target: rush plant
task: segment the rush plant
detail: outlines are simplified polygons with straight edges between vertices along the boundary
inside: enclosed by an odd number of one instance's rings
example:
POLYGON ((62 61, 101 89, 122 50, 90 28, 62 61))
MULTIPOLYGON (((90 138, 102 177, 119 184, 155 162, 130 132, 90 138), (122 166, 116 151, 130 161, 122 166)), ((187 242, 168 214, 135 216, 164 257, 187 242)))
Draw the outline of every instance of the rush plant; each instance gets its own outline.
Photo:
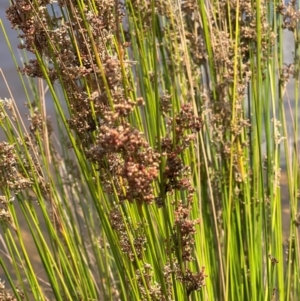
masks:
MULTIPOLYGON (((19 113, 20 100, 13 97, 0 101, 0 127, 6 139, 0 142, 0 188, 2 244, 0 264, 7 281, 0 283, 0 300, 120 300, 125 301, 244 300, 299 300, 300 292, 299 259, 299 231, 298 148, 299 26, 300 14, 295 0, 285 5, 280 1, 216 0, 11 0, 6 12, 12 27, 18 31, 24 64, 18 67, 28 110, 27 119, 19 113), (286 169, 289 207, 289 219, 282 220, 281 168, 286 169), (292 32, 294 41, 293 64, 286 65, 283 58, 284 38, 287 31, 292 32), (289 232, 283 236, 282 222, 289 223, 289 232), (32 261, 38 257, 40 275, 32 261)), ((3 33, 10 48, 9 39, 1 22, 3 33)))

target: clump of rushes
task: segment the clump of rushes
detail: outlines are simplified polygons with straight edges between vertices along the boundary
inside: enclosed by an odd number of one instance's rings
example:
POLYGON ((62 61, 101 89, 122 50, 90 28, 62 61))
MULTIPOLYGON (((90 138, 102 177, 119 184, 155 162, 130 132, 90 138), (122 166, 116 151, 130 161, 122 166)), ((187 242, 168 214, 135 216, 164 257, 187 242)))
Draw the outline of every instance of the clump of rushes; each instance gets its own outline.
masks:
MULTIPOLYGON (((298 152, 288 144, 287 119, 292 120, 293 140, 298 140, 298 98, 299 42, 297 33, 300 16, 294 0, 285 6, 279 1, 208 1, 100 0, 81 1, 13 0, 5 12, 12 27, 19 30, 20 48, 24 55, 24 64, 17 69, 29 79, 30 90, 24 84, 24 94, 27 98, 29 128, 23 121, 13 97, 0 101, 0 123, 7 140, 0 143, 0 179, 1 223, 7 259, 0 262, 16 300, 271 300, 296 300, 300 294, 297 271, 299 267, 298 219, 298 152), (281 228, 282 216, 280 186, 280 164, 284 160, 287 171, 291 214, 289 236, 285 245, 287 260, 285 264, 282 252, 283 237, 281 228), (295 40, 294 63, 285 67, 282 54, 284 28, 293 32, 295 40), (43 276, 36 272, 20 222, 24 218, 38 256, 43 276), (295 108, 292 113, 285 110, 285 93, 291 78, 295 81, 295 108), (47 112, 46 90, 50 92, 55 111, 55 118, 49 119, 47 112)), ((3 301, 12 297, 4 291, 3 301)))

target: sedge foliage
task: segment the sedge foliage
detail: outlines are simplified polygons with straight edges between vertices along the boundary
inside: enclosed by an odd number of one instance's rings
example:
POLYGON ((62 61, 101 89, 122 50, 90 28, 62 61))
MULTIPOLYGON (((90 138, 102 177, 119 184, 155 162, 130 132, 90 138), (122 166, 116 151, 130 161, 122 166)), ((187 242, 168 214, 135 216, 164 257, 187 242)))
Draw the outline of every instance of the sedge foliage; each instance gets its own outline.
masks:
POLYGON ((294 300, 300 300, 299 262, 298 161, 298 145, 288 143, 298 139, 298 120, 299 36, 297 32, 300 15, 295 0, 284 6, 281 1, 125 0, 13 0, 7 10, 7 17, 13 27, 19 31, 25 62, 20 68, 21 80, 28 79, 29 87, 24 82, 24 94, 27 99, 29 126, 25 116, 21 116, 14 98, 1 100, 0 125, 7 140, 0 142, 0 187, 2 240, 5 246, 0 262, 11 291, 1 282, 1 300, 294 300), (288 237, 283 237, 280 183, 281 162, 286 166, 289 192, 290 220, 288 237), (284 29, 295 34, 294 64, 286 66, 283 59, 283 41, 284 29), (20 219, 25 221, 35 252, 43 272, 43 277, 32 267, 33 256, 25 242, 20 219), (48 119, 47 104, 53 102, 55 118, 48 119), (293 94, 286 95, 289 81, 294 81, 293 94), (289 99, 294 99, 294 110, 286 110, 289 99))

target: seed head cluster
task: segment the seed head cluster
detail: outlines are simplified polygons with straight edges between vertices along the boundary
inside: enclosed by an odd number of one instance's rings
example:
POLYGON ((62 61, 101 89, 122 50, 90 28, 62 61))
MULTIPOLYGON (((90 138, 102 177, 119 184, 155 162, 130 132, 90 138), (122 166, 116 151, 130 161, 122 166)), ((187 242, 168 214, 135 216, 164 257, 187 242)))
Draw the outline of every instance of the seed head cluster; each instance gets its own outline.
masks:
MULTIPOLYGON (((43 138, 43 129, 45 121, 42 115, 36 112, 35 111, 29 119, 30 123, 31 123, 29 129, 33 137, 34 137, 38 134, 41 139, 43 138)), ((49 137, 50 137, 53 131, 51 124, 49 120, 46 120, 47 132, 49 137)))
POLYGON ((8 199, 4 196, 1 196, 0 194, 0 220, 2 223, 6 223, 14 227, 14 225, 12 217, 8 209, 8 203, 12 201, 12 199, 10 200, 6 200, 8 199))
MULTIPOLYGON (((183 158, 184 151, 188 148, 192 146, 196 139, 198 133, 202 127, 202 121, 200 117, 196 117, 193 108, 190 104, 184 104, 181 108, 177 115, 168 120, 168 127, 173 129, 173 135, 168 135, 162 139, 162 149, 163 153, 166 158, 166 166, 164 174, 165 192, 170 195, 174 194, 177 191, 186 192, 186 197, 183 201, 178 201, 176 207, 174 201, 174 217, 175 217, 172 237, 170 239, 172 247, 172 251, 175 259, 180 249, 181 258, 176 258, 181 262, 190 262, 194 260, 193 256, 194 246, 194 236, 196 232, 196 225, 201 222, 198 220, 193 220, 190 218, 192 209, 194 190, 191 180, 190 166, 185 165, 183 158)), ((200 289, 204 284, 204 278, 201 277, 202 273, 194 275, 190 272, 182 271, 179 267, 173 271, 179 281, 183 283, 186 287, 188 296, 192 291, 200 289)), ((166 108, 165 113, 167 115, 168 108, 167 101, 171 97, 166 97, 162 108, 166 108)), ((163 202, 159 198, 159 206, 163 206, 163 202)))
POLYGON ((199 273, 195 273, 191 272, 188 268, 184 274, 179 272, 177 277, 178 277, 179 280, 186 285, 186 290, 188 297, 191 293, 191 292, 200 290, 205 284, 205 278, 207 277, 205 274, 205 269, 203 266, 201 270, 199 273))
POLYGON ((0 279, 0 300, 3 301, 10 301, 25 300, 25 296, 23 292, 22 292, 18 289, 16 289, 16 291, 18 294, 18 298, 13 296, 12 294, 8 292, 8 291, 5 287, 5 282, 0 279))
POLYGON ((157 178, 158 174, 159 159, 158 155, 149 145, 141 133, 136 129, 127 124, 120 126, 113 128, 106 125, 100 126, 95 145, 87 153, 89 158, 98 164, 104 173, 104 159, 109 157, 108 163, 111 163, 111 168, 114 172, 112 182, 120 184, 118 194, 120 200, 137 201, 140 203, 151 203, 155 197, 153 193, 152 183, 157 178), (122 180, 122 188, 120 182, 122 180))
POLYGON ((182 201, 175 210, 175 222, 174 231, 175 235, 179 233, 180 241, 180 246, 178 240, 174 240, 177 241, 177 245, 174 245, 174 251, 179 249, 180 247, 181 251, 182 261, 189 262, 194 259, 192 255, 193 251, 194 243, 194 235, 196 231, 195 225, 201 222, 198 220, 190 220, 189 218, 191 211, 191 207, 182 204, 182 201))
MULTIPOLYGON (((202 123, 200 118, 195 116, 193 109, 190 104, 182 105, 180 112, 174 117, 175 125, 174 136, 172 137, 168 135, 162 139, 162 149, 163 153, 166 157, 166 166, 164 174, 165 188, 165 192, 171 192, 174 190, 188 190, 192 195, 193 189, 189 181, 190 177, 190 167, 184 165, 181 155, 196 139, 196 133, 201 130, 202 123)), ((168 121, 169 128, 172 128, 174 123, 172 118, 168 121)))
POLYGON ((31 182, 20 173, 19 168, 18 160, 17 156, 15 152, 14 145, 11 145, 6 142, 1 142, 0 145, 0 190, 9 189, 17 193, 31 186, 31 182))
MULTIPOLYGON (((152 301, 165 301, 170 300, 172 299, 166 297, 162 292, 162 289, 159 283, 156 282, 153 278, 153 270, 150 264, 144 264, 142 271, 144 280, 145 280, 147 289, 152 301)), ((139 270, 135 273, 137 274, 137 279, 140 285, 141 289, 141 293, 143 297, 143 300, 147 298, 147 292, 145 288, 143 288, 143 282, 140 271, 139 270)), ((168 292, 168 296, 171 296, 172 292, 171 291, 170 280, 169 278, 170 274, 169 272, 169 276, 165 275, 165 278, 169 280, 166 281, 167 285, 168 284, 169 291, 168 292)))
POLYGON ((298 9, 298 5, 296 0, 291 0, 286 4, 282 3, 277 5, 277 12, 279 12, 283 17, 283 28, 293 32, 297 31, 299 20, 300 22, 300 10, 298 9))
POLYGON ((110 219, 112 227, 116 232, 118 235, 118 237, 120 244, 121 249, 123 253, 127 255, 132 262, 135 262, 136 260, 137 259, 141 260, 143 256, 143 252, 145 248, 146 240, 144 235, 138 228, 135 232, 135 236, 132 240, 132 245, 131 245, 129 237, 130 233, 127 233, 125 225, 119 208, 117 207, 116 207, 110 211, 110 219), (134 255, 134 251, 135 249, 135 253, 134 255), (135 256, 136 253, 137 258, 135 256), (132 247, 133 244, 133 249, 132 247))

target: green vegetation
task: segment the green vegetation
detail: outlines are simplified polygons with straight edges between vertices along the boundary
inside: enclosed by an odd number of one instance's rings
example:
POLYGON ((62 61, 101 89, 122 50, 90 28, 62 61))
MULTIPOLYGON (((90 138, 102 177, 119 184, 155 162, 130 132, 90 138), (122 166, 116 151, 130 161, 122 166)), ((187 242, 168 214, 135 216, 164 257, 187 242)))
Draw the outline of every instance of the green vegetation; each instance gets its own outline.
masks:
POLYGON ((20 114, 16 103, 21 104, 20 99, 2 99, 0 103, 0 126, 7 140, 0 142, 0 188, 2 240, 5 246, 1 253, 0 264, 7 279, 6 289, 1 281, 0 300, 120 300, 124 301, 149 300, 221 300, 300 300, 300 271, 298 191, 298 161, 299 35, 300 13, 294 0, 285 6, 280 1, 196 0, 57 0, 12 0, 6 16, 14 28, 19 30, 24 62, 20 72, 28 108, 28 120, 20 114), (280 187, 280 166, 286 166, 290 213, 288 236, 284 238, 282 228, 282 203, 280 187), (295 40, 294 63, 286 66, 283 57, 284 30, 292 32, 295 40), (33 256, 38 257, 42 275, 33 267, 33 256), (24 226, 30 234, 32 245, 26 244, 24 226), (54 107, 50 121, 47 110, 49 105, 54 107), (294 83, 293 90, 287 89, 289 81, 294 83))

